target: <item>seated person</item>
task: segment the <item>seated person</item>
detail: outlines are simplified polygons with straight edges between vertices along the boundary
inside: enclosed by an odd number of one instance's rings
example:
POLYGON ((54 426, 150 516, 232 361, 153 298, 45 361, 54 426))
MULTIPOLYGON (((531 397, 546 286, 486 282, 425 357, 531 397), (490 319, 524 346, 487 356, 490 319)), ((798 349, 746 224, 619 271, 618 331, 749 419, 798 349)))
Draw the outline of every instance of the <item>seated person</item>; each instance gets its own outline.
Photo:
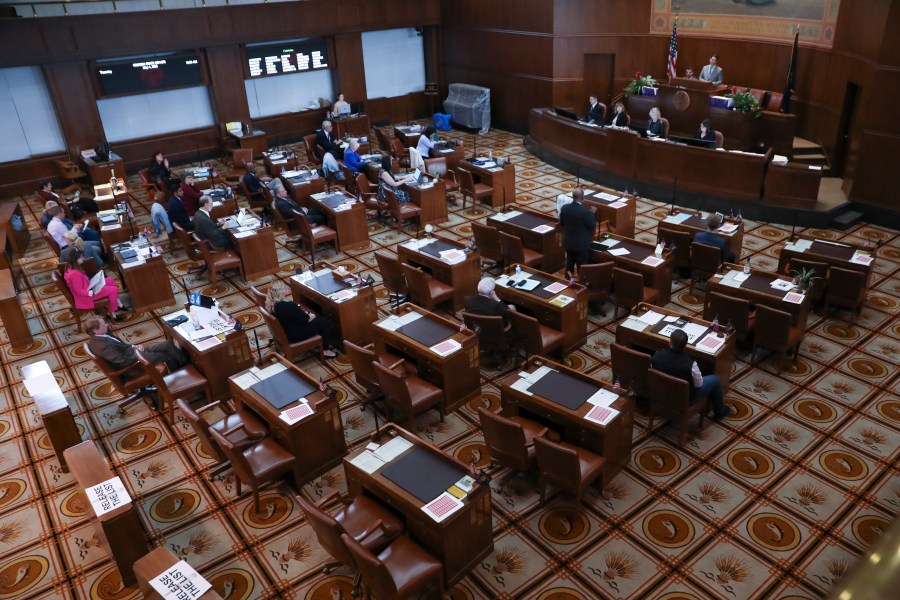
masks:
POLYGON ((716 375, 702 375, 696 362, 693 358, 684 352, 688 338, 687 334, 681 329, 677 329, 670 335, 670 348, 657 351, 652 357, 651 362, 652 368, 667 374, 687 381, 690 386, 691 392, 690 400, 692 404, 708 396, 713 408, 713 419, 718 421, 725 417, 730 412, 724 403, 724 395, 721 385, 720 378, 716 375))
POLYGON ((187 214, 191 217, 195 214, 198 208, 198 202, 203 193, 193 184, 193 174, 189 173, 185 173, 180 186, 183 192, 181 200, 187 214))
POLYGON ((589 96, 589 110, 587 115, 583 120, 590 124, 602 125, 605 117, 605 108, 601 103, 600 105, 598 97, 595 93, 589 96))
POLYGON ((664 132, 664 124, 661 118, 661 113, 658 107, 652 107, 649 113, 649 117, 647 124, 647 136, 662 137, 664 132))
POLYGON ((170 188, 171 172, 169 168, 169 163, 168 159, 164 157, 162 151, 156 151, 151 159, 148 172, 150 181, 157 185, 161 189, 165 190, 170 188))
POLYGON ((294 210, 304 215, 309 223, 314 226, 319 225, 324 225, 326 222, 326 216, 318 210, 310 211, 296 203, 289 195, 285 187, 281 186, 276 189, 274 206, 286 221, 290 222, 294 221, 294 210))
POLYGON ((277 279, 269 287, 265 303, 265 307, 281 324, 290 343, 297 343, 318 334, 322 336, 325 346, 324 356, 328 358, 334 358, 338 354, 333 348, 334 342, 331 323, 327 318, 305 310, 293 302, 291 292, 287 285, 277 279))
POLYGON ((58 203, 65 201, 69 203, 70 211, 85 213, 86 212, 95 213, 100 210, 94 199, 80 196, 80 191, 75 192, 77 197, 66 198, 53 191, 53 183, 49 180, 42 180, 40 183, 40 189, 37 194, 46 201, 54 201, 58 203))
POLYGON ((381 163, 381 170, 379 174, 379 178, 378 197, 380 201, 387 202, 385 189, 392 191, 396 194, 398 203, 402 204, 410 201, 409 195, 406 191, 399 188, 400 185, 415 180, 411 174, 397 179, 391 174, 392 161, 390 155, 383 155, 381 163))
MULTIPOLYGON (((59 247, 61 254, 65 247, 69 245, 71 241, 64 235, 70 230, 75 232, 81 237, 81 232, 84 228, 82 224, 75 224, 71 227, 67 226, 63 219, 63 208, 57 205, 50 208, 48 211, 52 220, 48 223, 47 230, 59 247)), ((84 244, 84 255, 88 258, 94 259, 98 266, 105 264, 102 257, 103 248, 99 241, 89 241, 83 238, 84 244)))
POLYGON ((200 197, 199 208, 193 219, 194 225, 194 230, 200 239, 205 240, 209 240, 216 248, 230 250, 234 249, 234 245, 222 226, 212 220, 210 214, 213 204, 212 197, 205 195, 200 197))
POLYGON ((478 294, 474 296, 466 296, 464 299, 464 311, 471 313, 490 316, 499 316, 503 318, 505 325, 507 322, 507 313, 511 308, 499 298, 495 291, 496 283, 494 279, 490 277, 484 277, 479 282, 477 288, 478 294))
POLYGON ((81 264, 85 257, 75 249, 68 254, 65 264, 64 280, 73 297, 75 308, 81 310, 90 310, 94 309, 96 301, 104 298, 108 299, 111 310, 117 311, 122 308, 118 297, 119 291, 116 282, 111 278, 106 277, 104 286, 96 293, 90 289, 89 280, 81 264))
POLYGON ((337 116, 344 115, 349 115, 351 111, 351 107, 349 103, 345 101, 344 94, 340 93, 338 97, 337 101, 333 104, 332 113, 337 116))
MULTIPOLYGON (((43 229, 47 229, 53 217, 49 212, 52 207, 59 205, 55 200, 48 200, 40 217, 40 224, 43 229)), ((99 232, 86 225, 82 224, 78 230, 81 237, 87 241, 101 242, 99 232)), ((63 214, 62 222, 71 230, 75 226, 74 222, 63 214)))
POLYGON ((424 160, 430 157, 430 151, 434 148, 436 140, 435 132, 437 131, 433 125, 428 125, 420 136, 417 144, 416 149, 424 160))
POLYGON ((699 130, 696 131, 693 138, 702 140, 715 142, 716 140, 715 132, 710 128, 710 123, 709 119, 705 119, 701 122, 699 130))
POLYGON ((333 128, 331 121, 326 120, 322 122, 322 128, 316 131, 316 143, 321 149, 323 153, 328 153, 332 154, 334 158, 339 160, 343 156, 343 151, 340 146, 338 141, 332 132, 333 128))
POLYGON ((349 146, 344 155, 344 165, 354 173, 359 173, 360 171, 366 164, 358 152, 359 146, 359 141, 355 138, 351 138, 349 141, 349 146))
POLYGON ((685 72, 684 78, 687 79, 696 80, 697 78, 694 73, 693 67, 688 66, 685 72))
POLYGON ((182 202, 183 191, 179 185, 172 189, 172 195, 168 201, 167 210, 169 222, 177 224, 186 231, 193 231, 195 227, 194 223, 188 215, 186 210, 182 202))
POLYGON ((256 164, 252 162, 246 162, 245 167, 246 171, 242 178, 242 180, 246 187, 249 193, 257 193, 262 191, 264 185, 272 189, 272 179, 268 177, 259 177, 256 172, 256 164))
POLYGON ((628 115, 622 102, 616 102, 614 106, 614 113, 610 125, 618 127, 626 127, 628 123, 629 119, 628 115))
POLYGON ((724 262, 734 262, 735 258, 734 254, 728 250, 727 242, 725 238, 715 234, 714 231, 722 225, 720 217, 714 213, 708 217, 707 224, 708 230, 696 234, 692 241, 704 244, 720 248, 721 254, 721 260, 724 262))
POLYGON ((166 209, 162 204, 165 200, 163 192, 157 192, 154 197, 154 201, 151 207, 151 221, 158 237, 164 228, 171 237, 174 231, 166 209))

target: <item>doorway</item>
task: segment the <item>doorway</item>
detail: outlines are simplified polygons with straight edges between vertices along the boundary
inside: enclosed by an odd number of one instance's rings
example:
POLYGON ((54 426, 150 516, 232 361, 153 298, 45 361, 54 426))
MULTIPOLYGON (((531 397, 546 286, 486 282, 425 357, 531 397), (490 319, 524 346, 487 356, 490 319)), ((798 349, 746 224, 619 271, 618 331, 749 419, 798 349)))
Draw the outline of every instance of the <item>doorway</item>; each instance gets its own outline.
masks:
POLYGON ((596 93, 600 102, 605 103, 610 111, 610 103, 613 96, 615 66, 615 54, 584 54, 584 92, 585 102, 588 95, 596 93))

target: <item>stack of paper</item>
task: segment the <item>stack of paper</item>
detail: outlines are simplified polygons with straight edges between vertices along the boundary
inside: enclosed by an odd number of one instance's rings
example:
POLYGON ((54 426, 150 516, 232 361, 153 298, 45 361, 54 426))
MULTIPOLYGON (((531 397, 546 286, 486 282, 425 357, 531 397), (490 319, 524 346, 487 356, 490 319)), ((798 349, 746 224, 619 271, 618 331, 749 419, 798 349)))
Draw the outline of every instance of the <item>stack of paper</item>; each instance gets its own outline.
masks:
POLYGON ((453 339, 449 339, 432 346, 430 349, 440 356, 447 356, 457 351, 462 347, 460 343, 453 339))
POLYGON ((587 399, 587 402, 595 406, 608 407, 619 398, 619 395, 609 390, 600 388, 597 392, 587 399))
POLYGON ((555 306, 564 307, 576 299, 571 296, 560 294, 552 299, 549 303, 555 306))
POLYGON ((515 217, 522 214, 520 211, 512 210, 505 213, 500 213, 495 215, 490 218, 497 221, 505 221, 515 217))
POLYGON ((600 242, 601 245, 607 247, 607 248, 611 248, 620 243, 621 240, 620 240, 616 238, 608 238, 600 242))
POLYGON ((787 291, 793 289, 794 285, 791 281, 782 279, 775 279, 770 283, 770 287, 776 290, 787 291))
POLYGON ((616 196, 603 191, 599 191, 594 194, 594 196, 608 202, 614 202, 620 198, 616 196))
POLYGON ((653 267, 657 266, 663 263, 664 259, 654 256, 648 256, 640 263, 653 267))
POLYGON ((696 344, 696 349, 709 353, 715 353, 726 341, 726 337, 720 337, 716 334, 712 332, 708 334, 696 344))
POLYGON ((563 291, 568 286, 560 282, 555 282, 543 288, 543 289, 550 293, 554 294, 563 291))
POLYGON ((611 250, 608 253, 614 256, 626 255, 630 253, 628 249, 626 248, 615 248, 611 250))
POLYGON ((439 252, 441 259, 451 265, 460 263, 464 261, 466 257, 466 255, 463 251, 455 249, 450 250, 446 250, 439 252))
POLYGON ((373 454, 383 462, 388 463, 408 449, 412 447, 412 443, 402 437, 397 436, 376 449, 372 450, 373 454))
POLYGON ((641 320, 641 319, 634 316, 628 316, 626 320, 618 326, 637 331, 643 331, 649 326, 647 322, 641 320))
POLYGON ((543 224, 533 228, 531 230, 541 234, 551 232, 556 230, 553 226, 547 224, 543 224))
POLYGON ((851 263, 863 265, 867 266, 873 262, 874 257, 869 254, 856 251, 849 261, 851 263))
POLYGON ((670 215, 665 218, 663 222, 677 224, 684 222, 693 216, 689 213, 679 213, 675 215, 670 215))
POLYGON ((813 240, 799 239, 792 243, 787 242, 784 249, 802 253, 811 247, 813 240))
POLYGON ((289 409, 285 410, 280 413, 279 417, 289 425, 291 425, 315 413, 304 398, 300 398, 301 404, 289 409))
POLYGON ((463 503, 448 492, 444 492, 434 500, 422 507, 422 510, 437 522, 441 522, 463 507, 463 503))
POLYGON ((792 292, 788 292, 783 299, 786 302, 797 304, 801 304, 806 296, 802 294, 792 292))
POLYGON ((619 411, 611 408, 600 406, 595 406, 583 417, 587 420, 604 426, 608 424, 613 418, 619 414, 619 411))

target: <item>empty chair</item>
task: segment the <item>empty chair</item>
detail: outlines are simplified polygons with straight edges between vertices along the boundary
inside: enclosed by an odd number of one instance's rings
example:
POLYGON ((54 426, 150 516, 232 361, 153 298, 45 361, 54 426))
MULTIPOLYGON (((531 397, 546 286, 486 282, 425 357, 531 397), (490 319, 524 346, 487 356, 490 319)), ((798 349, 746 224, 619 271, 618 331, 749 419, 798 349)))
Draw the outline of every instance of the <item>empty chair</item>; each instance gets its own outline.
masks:
POLYGON ((296 210, 292 210, 294 215, 294 219, 299 231, 300 239, 310 250, 310 264, 315 265, 315 249, 320 244, 331 242, 337 243, 337 232, 333 229, 324 225, 320 225, 312 226, 305 216, 296 210))
POLYGON ((507 335, 508 326, 505 325, 502 316, 485 315, 463 312, 462 317, 465 324, 469 329, 475 332, 479 340, 479 351, 484 354, 506 356, 511 349, 507 335))
POLYGON ((421 209, 419 206, 411 202, 400 203, 397 198, 396 193, 392 190, 384 188, 384 194, 386 201, 388 213, 398 222, 398 226, 402 226, 403 221, 416 218, 418 224, 421 209))
POLYGON ((599 303, 599 311, 601 315, 606 316, 605 304, 609 297, 615 263, 609 260, 608 262, 582 265, 579 270, 580 283, 587 288, 587 298, 589 305, 595 305, 599 303))
POLYGON ((690 291, 692 294, 695 282, 706 281, 718 271, 722 263, 722 259, 721 250, 717 247, 692 241, 690 250, 692 271, 691 276, 690 291))
POLYGON ((325 361, 324 350, 324 341, 320 334, 316 334, 303 340, 293 343, 291 343, 282 325, 274 315, 267 310, 264 305, 258 307, 272 335, 276 351, 290 361, 295 362, 297 357, 306 352, 318 352, 320 360, 325 361))
POLYGON ((382 276, 382 282, 389 295, 389 303, 391 295, 397 300, 396 308, 399 308, 401 299, 405 299, 408 289, 406 280, 399 259, 382 250, 375 251, 376 262, 378 266, 378 270, 382 276))
POLYGON ((504 264, 508 265, 519 264, 536 268, 540 268, 544 259, 544 255, 538 252, 528 249, 524 247, 521 238, 506 233, 501 231, 499 234, 500 243, 504 264))
POLYGON ((792 325, 792 314, 760 304, 756 310, 756 330, 752 346, 751 363, 755 363, 757 347, 774 351, 776 355, 776 365, 777 373, 781 374, 783 358, 793 353, 794 362, 796 362, 799 346, 805 335, 805 330, 792 325))
POLYGON ((192 267, 189 269, 188 273, 194 272, 201 273, 207 269, 206 263, 202 262, 203 258, 197 246, 192 237, 192 234, 184 229, 178 223, 171 223, 175 232, 176 237, 182 245, 189 260, 193 262, 201 262, 201 265, 192 267))
POLYGON ((86 179, 87 175, 77 164, 69 160, 55 160, 58 174, 62 177, 70 181, 70 185, 58 191, 62 194, 68 194, 77 190, 81 190, 81 186, 75 181, 78 179, 86 179))
POLYGON ((101 298, 94 300, 93 306, 88 309, 80 309, 76 308, 74 298, 68 285, 58 271, 51 271, 51 280, 55 283, 57 288, 64 296, 70 308, 70 311, 76 321, 77 331, 82 332, 81 318, 85 314, 90 314, 95 311, 99 310, 103 310, 112 316, 113 311, 110 307, 109 298, 101 298))
POLYGON ((383 153, 389 153, 391 149, 391 144, 389 135, 384 132, 380 127, 376 127, 372 129, 374 129, 379 146, 383 153))
POLYGON ((453 300, 454 292, 453 287, 438 280, 426 273, 420 268, 403 263, 401 267, 408 286, 409 293, 413 302, 429 310, 433 309, 435 305, 453 300))
POLYGON ((466 198, 471 196, 472 200, 473 208, 477 205, 478 200, 486 197, 490 198, 493 193, 493 187, 480 183, 475 183, 473 174, 460 166, 457 170, 457 175, 459 179, 460 190, 463 196, 463 210, 466 206, 466 198))
POLYGON ((410 163, 406 149, 406 148, 400 140, 396 138, 391 139, 389 148, 392 159, 397 161, 401 168, 410 168, 410 163))
POLYGON ((321 164, 322 158, 318 151, 318 147, 316 142, 317 134, 313 133, 303 136, 303 143, 309 163, 315 165, 321 164))
POLYGON ((460 187, 455 178, 453 171, 448 169, 447 160, 445 156, 434 158, 425 158, 425 171, 444 182, 447 195, 459 192, 460 187))
POLYGON ((502 267, 503 263, 503 257, 502 248, 500 243, 499 230, 491 226, 475 222, 471 223, 474 241, 478 249, 482 259, 493 262, 492 267, 502 267))
POLYGON ((676 269, 687 272, 691 266, 691 247, 692 239, 691 234, 683 231, 668 229, 660 225, 657 230, 657 243, 664 241, 675 244, 674 259, 674 265, 676 269))
POLYGON ((645 286, 642 274, 629 271, 618 267, 613 267, 613 276, 614 301, 616 307, 614 318, 618 319, 618 306, 626 309, 626 314, 635 306, 641 303, 653 304, 657 301, 659 293, 656 289, 645 286))
POLYGON ((243 265, 241 258, 237 253, 232 250, 216 249, 209 240, 201 240, 197 234, 193 232, 192 237, 209 272, 209 278, 211 283, 216 283, 219 272, 234 269, 238 269, 242 278, 244 278, 243 265))
MULTIPOLYGON (((119 401, 118 405, 119 413, 123 415, 127 407, 145 398, 152 393, 148 388, 154 383, 142 368, 139 375, 132 375, 133 368, 139 363, 134 363, 117 370, 106 360, 92 352, 87 342, 84 342, 82 347, 85 354, 92 359, 106 377, 113 385, 118 392, 124 396, 123 400, 119 401)), ((163 364, 159 367, 165 368, 163 364)))
MULTIPOLYGON (((401 358, 388 352, 383 352, 376 355, 371 344, 363 347, 344 339, 344 348, 351 365, 352 371, 356 382, 368 391, 368 396, 364 399, 361 411, 373 400, 383 395, 374 367, 372 363, 376 361, 386 366, 396 364, 401 358)), ((415 374, 415 367, 404 361, 401 366, 408 367, 407 372, 415 374)))
POLYGON ((747 339, 753 332, 756 320, 755 314, 751 312, 749 301, 745 299, 729 296, 715 292, 707 292, 703 315, 704 320, 711 321, 718 318, 719 324, 724 328, 730 323, 734 328, 738 340, 742 341, 747 339))
POLYGON ((722 148, 724 145, 724 134, 720 131, 714 129, 715 141, 715 148, 722 148))
POLYGON ((610 348, 612 373, 614 380, 618 380, 621 386, 626 389, 631 388, 638 397, 645 398, 649 397, 649 387, 646 374, 651 367, 651 355, 612 342, 610 348))
POLYGON ((518 416, 507 418, 480 407, 478 413, 485 443, 488 448, 492 462, 503 467, 511 470, 500 486, 501 492, 510 478, 519 472, 525 472, 529 470, 535 465, 536 457, 534 446, 534 438, 543 436, 548 432, 547 428, 531 420, 518 416))
POLYGON ((808 286, 805 293, 810 297, 811 302, 816 303, 822 299, 827 286, 828 268, 827 263, 804 260, 795 257, 791 257, 789 264, 789 274, 796 277, 796 273, 812 271, 813 275, 809 282, 808 286))
POLYGON ((440 414, 440 421, 444 422, 444 413, 443 409, 444 395, 442 390, 417 376, 406 372, 398 373, 397 369, 401 364, 386 365, 373 361, 377 379, 390 408, 399 410, 405 415, 407 425, 411 427, 414 416, 433 408, 440 414))
POLYGON ((540 502, 542 506, 545 502, 547 485, 551 485, 574 496, 576 505, 580 505, 583 492, 594 481, 601 480, 597 490, 602 491, 602 477, 606 459, 599 455, 571 444, 554 442, 542 437, 534 437, 534 443, 540 477, 540 502))
POLYGON ((370 597, 387 600, 395 600, 418 598, 423 591, 435 586, 438 591, 437 597, 443 599, 445 595, 442 564, 406 536, 399 536, 385 549, 377 555, 367 550, 358 542, 346 534, 342 534, 341 538, 351 555, 360 573, 363 585, 370 597))
POLYGON ((654 417, 659 415, 679 421, 678 443, 683 445, 685 441, 689 419, 700 414, 699 426, 702 430, 704 420, 709 404, 708 396, 698 397, 692 405, 691 400, 691 394, 690 383, 683 379, 675 377, 651 368, 648 372, 648 380, 650 399, 649 418, 648 429, 652 432, 654 417))
MULTIPOLYGON (((237 497, 241 495, 241 484, 251 485, 255 513, 260 515, 259 488, 294 470, 296 460, 294 456, 271 437, 267 437, 243 448, 231 440, 232 436, 244 428, 243 424, 239 424, 223 432, 210 429, 211 438, 217 443, 231 463, 235 476, 237 497)), ((247 435, 241 431, 242 436, 247 435)))
POLYGON ((858 315, 865 299, 866 289, 866 274, 860 271, 850 270, 832 266, 829 271, 828 282, 825 298, 823 316, 827 313, 829 305, 853 310, 858 315))
POLYGON ((203 393, 207 403, 211 400, 209 387, 207 379, 192 365, 187 365, 171 373, 162 374, 154 364, 148 360, 143 351, 135 349, 136 358, 153 384, 157 387, 156 393, 161 401, 160 410, 167 410, 169 423, 174 424, 174 410, 176 398, 188 398, 196 394, 203 393))
POLYGON ((562 332, 540 324, 537 319, 515 311, 509 311, 508 316, 516 341, 517 350, 525 352, 526 356, 543 356, 558 351, 561 358, 565 338, 562 332))
POLYGON ((231 438, 237 448, 243 449, 253 444, 268 435, 268 429, 252 412, 241 409, 235 411, 227 402, 217 401, 193 410, 184 398, 178 398, 177 403, 184 416, 196 434, 202 446, 208 454, 217 458, 217 463, 208 474, 210 480, 231 466, 227 457, 210 435, 210 430, 224 432, 239 425, 243 425, 240 431, 233 434, 231 438), (211 424, 207 421, 204 414, 217 407, 222 409, 226 413, 223 418, 211 424))
POLYGON ((660 116, 660 121, 661 121, 663 125, 663 129, 662 136, 664 138, 668 138, 669 134, 670 126, 668 119, 661 117, 660 116))
POLYGON ((138 172, 142 189, 143 189, 147 196, 147 201, 152 202, 157 193, 160 191, 154 182, 150 180, 149 172, 149 168, 143 168, 138 172))

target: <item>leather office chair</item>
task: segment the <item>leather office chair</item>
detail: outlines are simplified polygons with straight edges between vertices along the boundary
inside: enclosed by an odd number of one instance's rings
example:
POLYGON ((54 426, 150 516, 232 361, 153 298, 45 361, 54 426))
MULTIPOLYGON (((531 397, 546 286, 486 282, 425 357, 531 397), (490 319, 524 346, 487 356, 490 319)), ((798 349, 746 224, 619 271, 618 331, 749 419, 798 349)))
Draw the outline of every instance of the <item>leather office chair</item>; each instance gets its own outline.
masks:
POLYGON ((209 432, 213 430, 223 432, 242 424, 243 428, 230 437, 237 447, 242 450, 267 436, 269 432, 267 428, 252 412, 241 409, 236 411, 226 402, 216 401, 194 410, 183 398, 178 398, 177 403, 180 410, 196 434, 202 446, 208 454, 217 458, 217 462, 210 471, 208 477, 210 481, 230 467, 230 463, 227 456, 212 438, 209 432), (223 418, 211 424, 207 420, 203 414, 220 406, 225 413, 223 418))
POLYGON ((506 332, 511 329, 511 326, 504 325, 503 318, 498 316, 485 315, 463 312, 462 319, 466 326, 476 334, 479 340, 479 352, 491 356, 500 355, 499 365, 503 365, 503 357, 507 356, 512 349, 506 332))
POLYGON ((374 128, 379 147, 383 153, 388 154, 391 152, 391 139, 388 134, 385 133, 382 128, 378 127, 374 128))
MULTIPOLYGON (((442 156, 435 158, 425 158, 425 168, 426 172, 438 178, 444 183, 447 195, 458 193, 460 189, 459 185, 452 170, 448 170, 447 158, 442 156)), ((450 200, 454 203, 457 201, 452 199, 450 200)))
POLYGON ((752 334, 756 325, 756 315, 751 312, 749 300, 729 296, 715 292, 707 292, 703 315, 704 320, 711 321, 717 318, 723 329, 730 322, 733 327, 739 341, 744 341, 752 334))
POLYGON ((703 429, 703 421, 708 409, 709 402, 707 396, 697 399, 692 405, 691 400, 691 386, 688 381, 667 374, 651 368, 647 374, 650 396, 650 404, 648 430, 652 432, 654 417, 659 415, 679 421, 678 445, 683 445, 685 441, 689 419, 700 414, 699 429, 703 429))
POLYGON ((416 375, 396 372, 399 364, 386 366, 376 361, 372 362, 380 386, 385 396, 389 408, 396 409, 405 414, 407 427, 411 427, 415 416, 432 408, 438 411, 441 423, 445 420, 443 408, 444 392, 440 389, 416 375))
POLYGON ((181 244, 185 251, 186 257, 193 262, 200 262, 201 264, 197 266, 192 266, 187 273, 204 273, 208 268, 201 255, 196 243, 193 241, 192 234, 184 229, 178 223, 172 223, 175 234, 175 236, 181 244))
POLYGON ((611 365, 613 381, 618 380, 621 386, 626 389, 631 388, 639 398, 649 398, 649 387, 646 374, 651 367, 651 355, 614 343, 610 344, 611 365))
POLYGON ((75 181, 79 179, 86 179, 87 175, 77 164, 69 160, 54 160, 58 174, 62 177, 70 181, 70 185, 58 191, 62 194, 68 194, 77 190, 80 191, 83 187, 75 181))
POLYGON ((113 311, 110 306, 108 298, 95 298, 93 307, 89 309, 79 309, 75 307, 75 302, 71 291, 63 278, 57 270, 51 271, 51 280, 56 284, 57 288, 63 295, 69 305, 70 311, 75 320, 78 332, 81 333, 82 329, 81 319, 83 315, 92 313, 99 310, 106 311, 109 315, 113 315, 113 311))
POLYGON ((387 600, 394 599, 418 598, 423 591, 435 586, 438 591, 438 598, 444 599, 445 595, 442 564, 406 536, 398 536, 390 545, 377 555, 367 550, 358 542, 346 534, 342 534, 341 538, 354 560, 368 597, 387 600))
POLYGON ((558 351, 560 358, 564 358, 562 354, 563 343, 565 338, 562 332, 540 324, 537 319, 515 311, 509 311, 508 316, 516 341, 517 351, 525 350, 526 357, 533 356, 543 356, 558 351))
POLYGON ((251 485, 255 513, 260 515, 259 494, 260 487, 274 481, 293 470, 296 460, 294 456, 271 437, 267 437, 247 447, 241 448, 229 438, 244 426, 239 424, 223 432, 211 429, 209 433, 228 458, 235 474, 236 496, 241 496, 241 483, 251 485))
POLYGON ((669 229, 660 224, 657 230, 657 244, 664 240, 668 243, 675 243, 674 260, 674 267, 680 271, 687 272, 691 267, 691 248, 692 238, 691 234, 683 231, 669 229))
MULTIPOLYGON (((348 340, 344 340, 344 348, 356 382, 368 392, 367 396, 363 401, 361 409, 383 395, 373 364, 376 361, 386 366, 396 364, 400 357, 386 352, 376 355, 371 344, 363 347, 355 344, 348 340)), ((409 364, 404 361, 404 365, 409 364)))
POLYGON ((268 211, 274 201, 267 186, 263 185, 261 189, 255 192, 251 192, 242 177, 238 184, 242 195, 247 198, 250 208, 255 209, 261 208, 265 211, 268 211))
POLYGON ((570 444, 554 442, 542 437, 534 437, 534 443, 540 477, 540 506, 544 504, 546 497, 546 489, 548 484, 571 494, 575 497, 576 506, 580 506, 582 495, 587 486, 600 479, 598 490, 602 492, 602 475, 606 461, 604 457, 570 444))
POLYGON ((299 239, 310 249, 310 264, 315 265, 315 251, 317 246, 324 243, 333 242, 337 247, 337 232, 329 227, 324 225, 320 225, 312 226, 305 216, 296 210, 293 209, 294 219, 299 231, 299 239))
POLYGON ((613 271, 615 264, 612 260, 608 262, 582 265, 579 270, 579 282, 587 288, 587 298, 589 306, 598 303, 600 306, 599 311, 601 315, 606 316, 605 304, 609 297, 612 280, 613 271))
POLYGON ((356 540, 369 552, 379 553, 404 531, 403 523, 391 512, 365 496, 358 496, 349 501, 341 498, 342 506, 333 516, 324 511, 322 507, 339 494, 336 491, 314 504, 299 495, 295 497, 315 534, 320 545, 334 560, 328 562, 322 569, 326 574, 339 565, 345 565, 355 571, 353 587, 356 596, 361 576, 350 553, 341 538, 342 534, 356 540))
POLYGON ((767 91, 760 89, 752 88, 749 89, 750 95, 756 99, 761 109, 767 104, 765 103, 767 91))
POLYGON ((256 287, 251 285, 250 288, 251 296, 254 302, 255 306, 264 308, 267 296, 267 293, 261 291, 256 287))
POLYGON ((396 138, 390 140, 389 150, 392 159, 397 161, 401 168, 410 168, 410 162, 406 148, 400 140, 396 138))
POLYGON ((405 300, 408 290, 408 286, 400 262, 398 258, 389 254, 383 250, 379 250, 375 252, 376 262, 380 273, 382 277, 382 283, 389 295, 388 302, 389 304, 393 295, 396 300, 396 304, 395 308, 399 308, 401 300, 405 300))
POLYGON ((383 222, 383 217, 384 213, 388 212, 388 204, 379 199, 377 192, 373 191, 371 184, 367 176, 363 173, 359 173, 355 175, 355 185, 357 192, 357 198, 362 201, 366 209, 376 211, 379 222, 383 222))
POLYGON ((662 138, 667 139, 669 135, 670 125, 670 124, 667 118, 661 117, 660 116, 660 120, 663 124, 663 129, 662 138))
MULTIPOLYGON (((273 201, 270 207, 270 213, 272 216, 272 223, 275 228, 284 231, 287 235, 291 235, 297 233, 297 225, 294 219, 285 219, 281 212, 276 208, 273 201)), ((284 242, 299 244, 301 239, 298 238, 288 238, 284 242)))
POLYGON ((862 272, 832 266, 829 271, 823 314, 825 316, 830 305, 852 310, 859 316, 866 293, 866 275, 862 272))
POLYGON ((174 424, 174 410, 176 398, 187 398, 196 394, 203 394, 208 404, 211 400, 211 396, 208 381, 193 365, 187 365, 171 373, 165 374, 161 373, 153 363, 149 361, 144 353, 140 350, 135 349, 135 354, 139 363, 143 368, 145 372, 157 389, 156 394, 161 401, 160 410, 167 411, 169 424, 174 424))
POLYGON ((774 92, 769 92, 769 96, 767 104, 765 106, 764 110, 768 111, 777 112, 781 112, 781 106, 783 98, 783 93, 772 91, 774 92))
POLYGON ((351 171, 343 162, 339 162, 339 166, 344 176, 344 186, 347 193, 357 198, 359 197, 359 193, 356 187, 356 177, 358 174, 351 171))
POLYGON ((815 304, 823 298, 827 286, 828 268, 828 263, 804 260, 793 257, 789 261, 788 274, 792 275, 796 272, 805 271, 814 271, 814 276, 810 281, 806 293, 810 297, 810 301, 815 304))
POLYGON ((645 286, 642 274, 615 267, 614 266, 612 279, 613 283, 615 311, 613 319, 619 319, 618 306, 626 309, 625 316, 633 308, 641 303, 654 304, 658 299, 659 293, 656 289, 645 286))
POLYGON ((317 153, 316 133, 314 133, 303 136, 303 143, 309 163, 315 165, 320 165, 322 161, 321 156, 317 153))
MULTIPOLYGON (((146 398, 152 392, 148 388, 154 384, 142 368, 139 375, 133 376, 128 375, 139 364, 136 362, 121 369, 116 369, 107 361, 101 357, 95 355, 90 349, 88 343, 84 341, 83 346, 84 353, 93 360, 100 370, 124 398, 117 404, 120 414, 124 414, 127 408, 133 404, 146 398)), ((158 366, 165 368, 163 364, 158 366)))
POLYGON ((222 250, 215 248, 209 240, 201 240, 198 235, 194 232, 192 237, 209 272, 209 278, 211 283, 216 283, 218 278, 218 273, 222 271, 238 269, 243 280, 244 277, 243 264, 239 255, 235 252, 231 250, 222 250))
POLYGON ((715 140, 715 148, 722 148, 724 145, 724 135, 719 130, 714 130, 715 140))
POLYGON ((783 358, 787 355, 793 354, 793 364, 795 364, 799 351, 799 347, 805 336, 805 330, 792 325, 792 314, 782 311, 760 304, 756 310, 756 331, 753 342, 751 357, 751 363, 755 365, 757 347, 774 351, 776 355, 775 361, 777 373, 781 374, 783 358))
POLYGON ((154 181, 150 181, 149 168, 143 168, 138 172, 142 189, 146 192, 148 202, 153 202, 157 192, 164 192, 158 188, 154 181))
POLYGON ((696 242, 691 242, 691 266, 692 270, 690 288, 690 293, 693 292, 695 282, 706 281, 718 271, 722 263, 722 257, 720 249, 716 247, 696 242))
POLYGON ((318 351, 320 360, 324 362, 324 341, 319 333, 308 338, 291 344, 283 327, 276 317, 262 306, 260 306, 259 310, 265 321, 273 338, 276 351, 290 361, 295 363, 297 356, 303 353, 311 351, 313 352, 318 351))
POLYGON ((519 264, 540 269, 542 265, 544 258, 543 254, 524 247, 521 238, 514 236, 500 230, 498 234, 504 264, 508 266, 519 264))
POLYGON ((231 167, 233 169, 242 171, 240 175, 243 175, 248 164, 253 163, 253 150, 248 148, 236 148, 231 151, 232 160, 231 167))
POLYGON ((503 257, 502 248, 500 242, 499 230, 491 226, 476 222, 472 222, 471 225, 473 234, 474 242, 477 247, 482 258, 493 263, 487 268, 502 268, 503 264, 503 257))
POLYGON ((453 300, 454 291, 453 287, 438 280, 426 273, 420 268, 403 263, 401 267, 406 280, 411 300, 415 303, 429 310, 433 309, 435 305, 453 300))
POLYGON ((411 219, 416 219, 418 231, 421 208, 417 205, 411 202, 399 203, 395 192, 388 189, 384 189, 384 195, 386 200, 388 212, 397 222, 398 227, 402 227, 404 221, 411 219))
POLYGON ((463 211, 466 207, 466 198, 471 196, 473 208, 477 207, 477 203, 481 198, 493 196, 493 187, 480 183, 475 183, 473 174, 461 166, 457 170, 457 175, 460 187, 460 191, 463 196, 463 211))
POLYGON ((510 473, 504 478, 500 485, 500 494, 511 478, 518 472, 528 472, 536 463, 536 454, 534 446, 534 438, 543 436, 547 433, 548 429, 540 424, 520 416, 507 418, 480 407, 478 411, 483 437, 489 451, 492 462, 502 467, 510 469, 510 473))

